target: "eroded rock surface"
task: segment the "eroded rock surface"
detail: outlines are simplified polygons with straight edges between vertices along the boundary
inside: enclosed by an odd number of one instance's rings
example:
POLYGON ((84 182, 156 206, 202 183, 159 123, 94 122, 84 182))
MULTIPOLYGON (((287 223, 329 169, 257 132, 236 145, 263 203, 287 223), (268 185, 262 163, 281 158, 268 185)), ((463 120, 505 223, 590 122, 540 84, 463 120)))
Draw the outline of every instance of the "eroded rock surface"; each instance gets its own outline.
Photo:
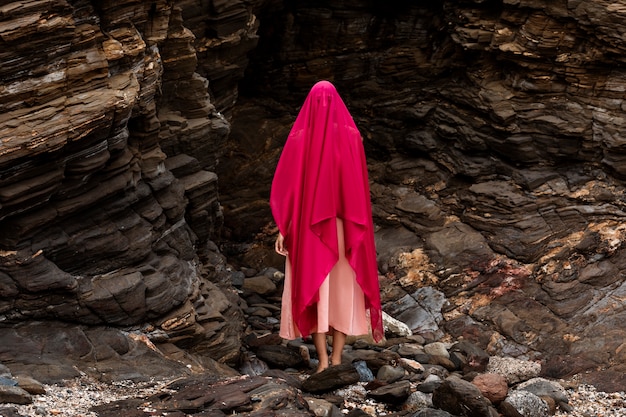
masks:
MULTIPOLYGON (((320 5, 304 0, 295 4, 273 2, 260 12, 259 45, 253 52, 250 67, 234 117, 230 146, 239 152, 234 162, 247 177, 268 185, 287 130, 306 92, 317 78, 333 80, 363 134, 369 165, 380 269, 391 280, 412 280, 415 286, 407 291, 384 294, 391 300, 406 300, 418 287, 431 286, 446 295, 451 304, 443 310, 446 330, 473 339, 485 326, 495 331, 490 347, 512 355, 545 352, 555 376, 620 364, 625 333, 623 298, 624 221, 623 72, 624 28, 620 5, 605 1, 541 3, 532 1, 460 2, 421 3, 398 1, 361 5, 340 1, 320 5), (253 148, 252 153, 262 152, 267 162, 257 169, 245 152, 253 137, 260 135, 266 140, 264 148, 253 148), (562 357, 576 358, 564 367, 562 357)), ((236 192, 223 196, 228 231, 239 236, 251 235, 256 223, 245 221, 264 207, 270 225, 269 207, 264 202, 269 188, 244 186, 228 175, 233 166, 227 160, 220 178, 236 192), (256 207, 241 214, 240 206, 256 207)), ((244 261, 251 263, 258 258, 248 255, 244 261)))
POLYGON ((28 352, 62 353, 54 348, 46 327, 58 330, 59 337, 72 347, 67 355, 91 359, 96 369, 112 356, 103 352, 112 346, 84 333, 93 331, 107 335, 109 325, 116 329, 122 345, 133 343, 127 336, 135 333, 174 355, 182 347, 193 348, 194 354, 221 362, 236 362, 243 326, 236 298, 221 275, 226 265, 212 240, 219 236, 222 219, 215 168, 231 126, 211 100, 207 68, 220 73, 228 81, 218 97, 234 103, 238 73, 225 60, 245 60, 245 54, 255 41, 254 16, 242 2, 209 9, 195 2, 58 0, 54 1, 1 2, 0 7, 0 163, 0 318, 3 343, 1 357, 4 363, 37 361, 28 352), (199 74, 198 50, 213 57, 220 52, 224 59, 205 62, 199 74), (217 39, 227 35, 233 38, 227 43, 217 39), (23 358, 13 357, 23 347, 23 358))
MULTIPOLYGON (((267 200, 275 164, 296 112, 310 86, 320 78, 333 80, 363 133, 369 164, 383 297, 387 311, 406 319, 412 330, 434 340, 446 335, 475 342, 491 353, 544 361, 544 372, 555 377, 611 366, 611 378, 623 375, 625 327, 624 292, 624 179, 626 175, 623 118, 624 10, 619 4, 602 0, 543 2, 531 1, 356 2, 348 1, 137 1, 35 0, 0 3, 0 330, 14 343, 0 347, 0 361, 12 367, 45 363, 37 354, 67 339, 69 356, 76 355, 97 370, 106 368, 108 359, 133 359, 134 348, 172 359, 158 366, 212 369, 218 363, 236 364, 245 330, 240 293, 233 286, 249 271, 281 266, 282 259, 271 252, 274 231, 267 200), (23 358, 14 356, 23 345, 23 358)), ((256 325, 271 331, 273 324, 258 318, 256 325)), ((255 305, 261 315, 271 309, 255 305)))

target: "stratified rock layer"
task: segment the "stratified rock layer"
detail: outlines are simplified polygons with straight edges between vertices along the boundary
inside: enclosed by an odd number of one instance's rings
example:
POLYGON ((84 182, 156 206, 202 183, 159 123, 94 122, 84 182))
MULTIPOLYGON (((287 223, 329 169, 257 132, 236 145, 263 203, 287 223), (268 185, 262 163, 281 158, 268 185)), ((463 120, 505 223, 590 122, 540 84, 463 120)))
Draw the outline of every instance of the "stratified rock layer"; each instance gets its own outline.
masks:
POLYGON ((266 199, 273 168, 299 105, 314 82, 325 77, 334 82, 363 134, 369 165, 380 268, 391 280, 413 282, 407 293, 386 290, 387 311, 399 310, 398 300, 409 300, 418 286, 431 286, 443 292, 451 303, 445 308, 444 327, 455 335, 476 339, 477 329, 494 329, 493 339, 480 342, 494 350, 529 357, 541 351, 554 360, 551 370, 560 376, 584 367, 621 363, 626 317, 624 306, 624 224, 625 133, 624 126, 624 8, 615 2, 601 1, 468 1, 420 2, 401 1, 358 3, 350 2, 270 2, 259 13, 259 46, 254 50, 231 132, 234 159, 217 168, 223 185, 233 192, 222 195, 227 233, 248 237, 257 231, 259 210, 265 210, 268 225, 272 225, 266 199), (230 175, 234 166, 251 181, 241 183, 230 175), (562 354, 573 359, 568 367, 556 366, 562 354), (251 163, 250 155, 262 153, 265 164, 251 163))
MULTIPOLYGON (((244 326, 238 293, 229 285, 234 273, 224 256, 239 255, 237 262, 258 270, 283 263, 271 253, 271 240, 251 242, 273 232, 267 197, 275 163, 299 105, 314 82, 323 78, 334 82, 362 131, 368 156, 380 268, 383 278, 382 293, 386 311, 409 318, 412 330, 435 339, 446 332, 478 343, 490 352, 542 360, 553 377, 612 364, 616 373, 623 369, 625 328, 624 183, 626 154, 624 124, 624 7, 609 1, 402 1, 151 1, 32 0, 0 3, 0 319, 7 335, 28 335, 28 329, 72 325, 66 334, 79 334, 86 328, 114 327, 126 340, 142 339, 187 367, 211 367, 210 359, 235 363, 244 326), (217 237, 230 241, 217 249, 217 237)), ((11 366, 12 352, 0 351, 0 360, 11 366)), ((98 352, 91 340, 81 352, 98 352)))
MULTIPOLYGON (((184 13, 194 14, 193 24, 207 28, 232 21, 228 13, 218 10, 210 11, 191 2, 54 0, 0 3, 0 256, 0 319, 5 327, 1 332, 22 332, 25 323, 72 323, 78 325, 109 326, 149 335, 164 351, 177 352, 168 345, 195 346, 196 354, 223 362, 236 362, 243 326, 236 300, 229 299, 230 289, 216 287, 223 262, 211 240, 218 235, 222 220, 215 166, 231 126, 210 100, 209 81, 198 73, 197 37, 183 22, 184 13), (215 257, 208 270, 199 259, 215 257)), ((247 47, 253 47, 255 27, 247 24, 254 17, 243 4, 235 3, 227 8, 245 19, 223 29, 250 40, 247 47)), ((19 360, 6 345, 0 357, 6 365, 19 360)), ((245 46, 229 55, 234 59, 245 59, 245 46)), ((211 54, 211 40, 205 37, 204 53, 211 54)), ((232 101, 237 89, 222 98, 232 101)), ((42 344, 48 344, 46 334, 39 334, 42 344)), ((235 74, 228 83, 233 91, 235 74)), ((67 332, 82 332, 81 326, 67 332)))

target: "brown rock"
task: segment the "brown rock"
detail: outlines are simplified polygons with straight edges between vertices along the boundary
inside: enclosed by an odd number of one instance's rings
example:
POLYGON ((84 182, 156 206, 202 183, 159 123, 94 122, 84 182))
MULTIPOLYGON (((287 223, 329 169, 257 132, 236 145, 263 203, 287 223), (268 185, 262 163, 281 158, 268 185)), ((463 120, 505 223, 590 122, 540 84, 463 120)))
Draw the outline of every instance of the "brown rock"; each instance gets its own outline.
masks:
POLYGON ((259 276, 257 277, 247 278, 244 280, 243 289, 245 290, 263 295, 274 293, 276 290, 276 286, 274 282, 269 278, 265 276, 259 276))
POLYGON ((491 401, 492 404, 496 405, 505 399, 508 393, 508 385, 504 376, 497 374, 487 373, 478 375, 472 380, 472 383, 477 386, 484 397, 491 401))
POLYGON ((303 390, 313 393, 319 393, 328 392, 338 388, 353 384, 359 381, 360 377, 355 367, 351 364, 342 364, 327 368, 323 371, 312 375, 303 382, 302 387, 303 390))
POLYGON ((26 391, 32 395, 43 395, 47 393, 43 384, 31 377, 22 375, 15 376, 15 378, 18 383, 18 386, 26 391))
POLYGON ((489 400, 483 396, 479 389, 473 384, 456 377, 448 377, 433 393, 433 404, 437 407, 455 415, 465 415, 469 417, 479 417, 490 416, 493 408, 489 400))
POLYGON ((361 361, 365 361, 368 367, 373 373, 377 373, 382 366, 396 363, 400 360, 400 356, 397 353, 390 350, 377 351, 368 349, 359 349, 343 353, 349 358, 351 362, 361 361))
POLYGON ((484 372, 488 366, 489 360, 489 355, 477 345, 466 340, 462 340, 452 345, 451 351, 463 353, 462 354, 464 358, 460 367, 465 372, 469 372, 473 371, 478 372, 484 372))
POLYGON ((368 397, 380 402, 397 405, 397 404, 401 404, 409 397, 411 390, 410 382, 405 380, 388 384, 372 390, 367 393, 368 397))
POLYGON ((20 387, 16 386, 2 385, 0 383, 0 403, 27 404, 32 403, 32 398, 30 394, 25 390, 20 387))
POLYGON ((454 371, 457 368, 454 362, 448 358, 444 356, 438 355, 430 355, 429 358, 429 364, 442 366, 443 367, 450 371, 454 371))
POLYGON ((282 369, 299 366, 304 363, 304 359, 298 350, 282 345, 262 345, 255 350, 258 357, 273 366, 282 369))

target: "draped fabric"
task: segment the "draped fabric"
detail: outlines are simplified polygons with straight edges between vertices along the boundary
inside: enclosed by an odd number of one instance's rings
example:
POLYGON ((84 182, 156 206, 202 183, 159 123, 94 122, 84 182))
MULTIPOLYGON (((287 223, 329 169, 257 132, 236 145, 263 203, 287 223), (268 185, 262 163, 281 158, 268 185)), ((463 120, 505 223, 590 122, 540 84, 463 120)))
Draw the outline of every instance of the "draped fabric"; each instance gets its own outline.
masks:
POLYGON ((367 168, 361 137, 349 112, 333 85, 327 81, 319 81, 310 91, 295 121, 284 147, 273 179, 270 198, 271 209, 278 228, 285 238, 285 245, 288 251, 293 276, 292 285, 292 313, 294 321, 303 336, 308 336, 316 324, 316 304, 318 300, 318 290, 338 259, 337 218, 343 220, 345 237, 345 252, 347 260, 356 273, 356 280, 365 294, 365 307, 369 312, 373 337, 377 342, 383 338, 382 318, 367 168))

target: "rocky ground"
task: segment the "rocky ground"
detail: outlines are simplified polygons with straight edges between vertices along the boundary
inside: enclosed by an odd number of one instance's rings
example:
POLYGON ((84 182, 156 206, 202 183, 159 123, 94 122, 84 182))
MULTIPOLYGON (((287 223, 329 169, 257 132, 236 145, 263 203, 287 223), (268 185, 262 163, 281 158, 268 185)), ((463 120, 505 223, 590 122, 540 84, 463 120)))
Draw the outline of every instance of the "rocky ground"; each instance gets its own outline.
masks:
MULTIPOLYGON (((394 298, 393 304, 384 295, 386 340, 378 344, 367 338, 350 338, 343 354, 343 363, 316 375, 317 352, 309 339, 285 342, 278 334, 282 272, 270 268, 260 272, 243 269, 236 282, 247 327, 242 343, 242 354, 237 369, 225 366, 158 377, 132 370, 133 379, 113 379, 87 372, 57 383, 43 383, 23 374, 24 367, 14 375, 9 368, 0 365, 0 417, 66 416, 70 417, 223 416, 230 414, 253 416, 303 416, 336 417, 343 414, 352 417, 383 416, 438 417, 465 416, 546 417, 550 415, 579 417, 620 416, 626 414, 626 396, 619 383, 607 384, 611 376, 607 372, 605 384, 590 385, 589 374, 564 378, 552 377, 543 360, 531 352, 515 355, 503 355, 502 351, 494 352, 478 338, 455 337, 443 330, 441 312, 446 297, 429 287, 419 288, 411 297, 423 300, 419 306, 394 298), (431 328, 419 334, 399 318, 431 328), (595 387, 608 387, 616 392, 602 392, 595 387), (402 313, 391 315, 386 312, 396 312, 400 305, 402 313)), ((391 289, 383 280, 383 295, 391 289)), ((153 355, 158 355, 159 348, 153 345, 153 355)))
MULTIPOLYGON (((62 384, 42 385, 45 393, 32 396, 32 403, 24 405, 6 404, 0 406, 0 417, 33 416, 99 417, 101 414, 94 410, 105 409, 109 406, 132 398, 153 396, 173 391, 168 388, 174 381, 163 381, 151 380, 143 382, 123 381, 112 383, 104 383, 86 376, 70 380, 62 384)), ((612 393, 599 392, 593 386, 576 383, 575 379, 567 382, 561 381, 562 385, 566 387, 564 391, 572 410, 568 412, 561 410, 556 411, 554 417, 618 417, 626 414, 626 396, 624 392, 612 393)), ((387 405, 371 401, 362 402, 363 383, 358 383, 346 388, 336 390, 335 394, 344 395, 344 401, 337 408, 344 415, 351 413, 356 409, 363 409, 374 415, 385 415, 394 413, 387 405)), ((166 415, 151 412, 148 404, 141 410, 147 415, 166 415)))

